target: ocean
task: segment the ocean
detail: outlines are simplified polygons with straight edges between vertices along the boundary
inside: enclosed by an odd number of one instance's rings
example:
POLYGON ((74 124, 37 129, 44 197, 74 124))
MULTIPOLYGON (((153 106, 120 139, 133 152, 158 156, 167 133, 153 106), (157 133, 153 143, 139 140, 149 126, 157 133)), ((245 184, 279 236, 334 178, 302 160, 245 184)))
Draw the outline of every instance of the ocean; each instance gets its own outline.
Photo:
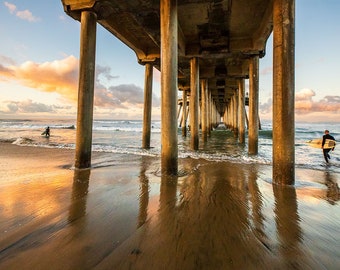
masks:
MULTIPOLYGON (((180 127, 178 132, 179 159, 188 157, 216 161, 226 160, 230 162, 268 164, 272 164, 272 123, 268 121, 262 121, 259 133, 259 153, 255 156, 248 155, 247 135, 245 145, 239 144, 232 131, 221 128, 215 129, 206 142, 200 141, 200 147, 198 151, 190 151, 190 137, 182 137, 180 127)), ((93 127, 93 151, 134 155, 160 157, 161 149, 161 121, 152 121, 151 140, 151 149, 147 150, 141 148, 142 142, 142 121, 136 120, 94 120, 93 127)), ((68 119, 40 119, 6 120, 2 119, 0 123, 0 142, 7 142, 19 145, 35 147, 62 148, 75 149, 76 121, 68 119), (41 134, 48 125, 51 130, 51 136, 46 138, 41 134)), ((296 167, 317 170, 326 170, 332 172, 340 173, 340 145, 331 154, 330 164, 326 164, 323 158, 322 150, 310 147, 306 142, 315 138, 321 138, 325 129, 329 129, 331 135, 340 141, 340 123, 295 123, 295 159, 296 167)))

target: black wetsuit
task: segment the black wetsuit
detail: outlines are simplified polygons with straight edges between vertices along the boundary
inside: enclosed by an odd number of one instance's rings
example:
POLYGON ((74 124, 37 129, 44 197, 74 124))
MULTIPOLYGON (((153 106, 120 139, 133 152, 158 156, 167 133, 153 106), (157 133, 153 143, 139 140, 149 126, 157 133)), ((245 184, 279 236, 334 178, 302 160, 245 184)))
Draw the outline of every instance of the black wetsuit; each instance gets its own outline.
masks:
POLYGON ((48 126, 45 131, 45 136, 48 137, 50 136, 50 129, 48 126))
MULTIPOLYGON (((328 159, 330 159, 329 151, 330 152, 333 148, 334 150, 334 146, 332 149, 323 149, 323 154, 326 162, 328 163, 328 159)), ((326 139, 335 140, 334 137, 329 134, 325 134, 324 136, 323 134, 322 149, 325 143, 326 139)))

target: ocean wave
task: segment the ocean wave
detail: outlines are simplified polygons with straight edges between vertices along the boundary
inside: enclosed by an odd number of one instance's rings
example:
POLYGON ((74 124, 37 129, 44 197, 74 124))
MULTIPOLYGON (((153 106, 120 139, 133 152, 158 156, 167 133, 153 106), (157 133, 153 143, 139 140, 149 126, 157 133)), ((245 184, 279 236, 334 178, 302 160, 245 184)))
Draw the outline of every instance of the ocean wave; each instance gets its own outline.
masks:
MULTIPOLYGON (((114 132, 129 132, 138 133, 142 133, 143 130, 142 127, 126 127, 108 126, 98 126, 93 128, 94 131, 114 132)), ((152 127, 151 129, 151 133, 159 133, 161 132, 160 128, 156 128, 152 127)))
MULTIPOLYGON (((7 139, 8 140, 1 139, 0 142, 6 143, 10 143, 16 145, 23 146, 38 147, 49 148, 68 149, 75 149, 75 144, 73 143, 61 143, 51 142, 47 140, 38 141, 31 138, 25 137, 17 137, 19 138, 7 139)), ((46 138, 44 137, 43 137, 44 139, 46 138)))
POLYGON ((12 143, 16 141, 16 139, 14 138, 4 139, 6 138, 0 138, 0 143, 12 143))
POLYGON ((49 129, 74 129, 76 128, 75 125, 52 125, 45 125, 30 124, 24 123, 26 124, 14 123, 1 123, 0 129, 21 130, 41 130, 45 129, 48 126, 51 128, 49 129))
MULTIPOLYGON (((227 161, 232 163, 251 164, 271 165, 273 161, 266 156, 258 155, 253 156, 245 154, 237 154, 231 155, 230 153, 226 154, 216 153, 209 153, 190 151, 185 150, 183 151, 179 151, 178 158, 182 159, 186 158, 201 159, 209 161, 220 162, 227 161)), ((111 145, 92 145, 92 152, 97 152, 132 155, 137 156, 145 156, 161 158, 160 148, 153 148, 148 150, 136 147, 114 147, 111 145)), ((310 162, 305 160, 296 160, 295 164, 296 168, 302 168, 320 171, 339 172, 340 164, 339 165, 340 158, 335 156, 333 158, 330 164, 325 164, 323 161, 323 157, 319 155, 320 163, 316 164, 313 162, 313 158, 311 158, 310 162)), ((63 144, 50 142, 46 141, 46 143, 37 141, 27 137, 21 137, 14 140, 10 140, 6 141, 13 144, 23 146, 66 149, 75 149, 75 143, 67 143, 63 144)), ((111 164, 109 156, 108 159, 103 161, 105 163, 111 164)), ((3 139, 1 142, 5 142, 3 139)))
POLYGON ((200 159, 204 159, 210 161, 217 161, 215 162, 228 161, 234 163, 260 164, 267 165, 271 164, 271 161, 263 157, 259 156, 237 155, 224 155, 220 153, 212 154, 205 153, 199 152, 181 152, 178 154, 179 158, 187 158, 200 159))
POLYGON ((273 133, 272 130, 259 130, 259 136, 264 137, 262 138, 267 138, 272 139, 273 135, 271 134, 273 133))
POLYGON ((69 126, 54 127, 57 129, 59 128, 62 129, 76 129, 75 125, 71 125, 69 126))
POLYGON ((33 140, 30 138, 22 137, 20 137, 16 139, 12 142, 12 144, 19 145, 32 145, 32 144, 34 140, 33 140))

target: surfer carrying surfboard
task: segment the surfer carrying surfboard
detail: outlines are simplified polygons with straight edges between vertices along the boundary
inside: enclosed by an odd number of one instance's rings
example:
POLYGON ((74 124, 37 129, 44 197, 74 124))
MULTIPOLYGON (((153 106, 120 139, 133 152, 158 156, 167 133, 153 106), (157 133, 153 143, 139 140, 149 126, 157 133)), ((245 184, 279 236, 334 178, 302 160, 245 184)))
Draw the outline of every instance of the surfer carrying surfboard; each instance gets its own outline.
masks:
POLYGON ((50 137, 50 130, 49 125, 41 135, 45 135, 45 137, 50 137))
POLYGON ((322 145, 323 153, 326 163, 328 163, 328 159, 330 159, 330 157, 329 153, 332 149, 333 152, 335 147, 335 144, 333 148, 324 148, 325 143, 327 139, 335 141, 335 138, 329 134, 329 130, 325 130, 325 135, 323 135, 322 145))

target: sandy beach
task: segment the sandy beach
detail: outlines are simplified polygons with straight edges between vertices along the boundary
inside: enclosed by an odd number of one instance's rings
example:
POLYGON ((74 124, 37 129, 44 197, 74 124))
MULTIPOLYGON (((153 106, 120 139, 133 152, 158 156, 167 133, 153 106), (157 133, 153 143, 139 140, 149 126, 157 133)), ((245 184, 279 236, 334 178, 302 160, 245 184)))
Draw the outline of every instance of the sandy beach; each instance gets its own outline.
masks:
POLYGON ((296 184, 293 188, 271 185, 271 165, 241 164, 224 161, 217 162, 187 158, 179 160, 179 177, 160 176, 160 160, 155 157, 94 152, 91 170, 72 170, 74 150, 16 146, 8 143, 0 143, 0 269, 340 269, 340 208, 339 175, 334 172, 304 169, 296 169, 296 184))

